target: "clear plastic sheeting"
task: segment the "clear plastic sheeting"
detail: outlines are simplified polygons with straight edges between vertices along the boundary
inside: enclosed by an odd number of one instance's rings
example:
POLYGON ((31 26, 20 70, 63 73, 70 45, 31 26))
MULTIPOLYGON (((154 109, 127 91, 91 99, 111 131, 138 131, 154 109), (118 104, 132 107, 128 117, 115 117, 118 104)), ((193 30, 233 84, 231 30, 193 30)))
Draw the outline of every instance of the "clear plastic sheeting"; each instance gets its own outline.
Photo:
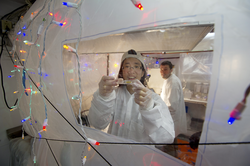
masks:
POLYGON ((181 73, 179 77, 182 82, 183 86, 184 93, 184 97, 189 99, 193 98, 199 100, 207 100, 208 92, 209 92, 209 88, 212 72, 213 52, 200 52, 196 53, 181 54, 180 61, 180 69, 181 73))
MULTIPOLYGON (((82 97, 83 95, 82 102, 82 111, 87 110, 90 108, 90 101, 91 103, 93 93, 97 90, 99 81, 103 75, 106 75, 107 71, 107 55, 103 54, 89 54, 87 55, 79 55, 80 59, 79 57, 81 67, 80 72, 81 70, 81 76, 82 80, 81 84, 82 88, 82 97)), ((68 94, 68 98, 72 105, 75 115, 78 115, 79 107, 79 99, 77 98, 79 95, 79 90, 78 69, 76 57, 77 56, 73 53, 67 52, 66 51, 65 49, 63 57, 64 71, 64 76, 68 94)))
POLYGON ((197 81, 201 81, 205 82, 206 81, 210 81, 212 73, 212 72, 213 52, 202 52, 198 53, 191 53, 181 54, 180 63, 182 64, 180 67, 182 78, 180 78, 184 80, 197 81))
POLYGON ((176 163, 181 166, 189 165, 173 157, 167 156, 162 152, 149 146, 118 145, 117 144, 111 145, 113 146, 102 144, 104 145, 93 147, 89 145, 86 145, 82 142, 66 142, 58 140, 35 139, 34 150, 33 152, 27 151, 27 149, 32 149, 34 139, 26 135, 25 139, 14 139, 11 143, 11 148, 13 156, 12 160, 12 165, 32 165, 34 162, 34 155, 36 160, 36 164, 41 165, 60 165, 64 166, 73 165, 82 165, 82 159, 86 156, 87 161, 86 165, 126 165, 146 165, 149 163, 155 165, 165 165, 167 162, 170 166, 176 163), (99 154, 95 152, 98 150, 99 154), (85 153, 82 153, 84 149, 85 153))
POLYGON ((214 50, 214 40, 215 34, 213 31, 212 33, 208 33, 203 39, 192 51, 203 51, 210 50, 214 50))
MULTIPOLYGON (((75 1, 82 4, 78 9, 65 7, 60 0, 37 0, 23 18, 19 20, 10 36, 16 51, 15 57, 15 65, 25 65, 26 75, 23 79, 23 69, 15 73, 18 81, 15 90, 19 91, 19 103, 18 110, 23 120, 30 116, 24 123, 24 129, 29 135, 38 139, 41 133, 41 140, 34 143, 34 148, 27 147, 31 154, 33 149, 37 157, 37 162, 41 165, 57 165, 56 161, 63 162, 70 165, 80 165, 82 152, 87 155, 86 165, 105 165, 98 153, 93 151, 81 150, 84 139, 84 134, 76 118, 79 101, 72 101, 72 97, 79 94, 78 67, 76 55, 65 50, 62 45, 69 43, 76 49, 79 56, 81 81, 83 101, 82 112, 89 109, 93 93, 98 87, 98 83, 103 75, 112 75, 116 77, 121 64, 118 64, 122 54, 130 49, 147 53, 170 51, 191 50, 215 27, 213 53, 199 54, 190 54, 181 56, 178 70, 182 81, 186 81, 185 89, 194 90, 194 85, 188 86, 188 81, 194 83, 199 82, 203 83, 209 82, 209 92, 207 98, 207 105, 202 132, 199 142, 205 144, 199 146, 196 162, 192 165, 202 166, 225 165, 250 165, 248 160, 250 135, 248 128, 250 114, 248 106, 242 114, 242 119, 237 121, 232 125, 228 125, 229 113, 242 98, 250 80, 248 76, 250 68, 249 63, 250 42, 249 25, 250 20, 249 13, 250 5, 249 1, 239 1, 217 0, 185 1, 181 0, 171 1, 159 1, 145 0, 141 1, 144 11, 138 10, 130 0, 120 1, 116 4, 113 0, 97 1, 75 1), (31 86, 32 91, 39 91, 40 93, 29 95, 22 93, 31 86), (25 45, 24 40, 35 42, 39 45, 25 45), (70 164, 63 160, 62 152, 69 158, 70 164), (233 144, 211 145, 205 143, 226 143, 233 142, 233 144), (44 27, 38 36, 37 31, 42 23, 44 27), (199 29, 202 25, 209 25, 209 28, 199 29), (158 30, 154 32, 140 32, 145 30, 158 30), (47 118, 46 131, 42 130, 47 118), (167 26, 165 32, 160 31, 162 27, 167 26), (124 33, 123 37, 115 34, 124 33), (247 142, 243 145, 239 145, 242 141, 247 142), (175 26, 173 33, 169 30, 175 26), (60 22, 59 26, 52 21, 60 22), (23 80, 25 80, 26 87, 24 87, 23 80), (75 141, 73 144, 68 141, 75 141), (28 29, 23 29, 24 25, 28 29), (52 12, 53 16, 48 13, 52 12), (20 62, 25 59, 24 63, 20 62)), ((152 165, 189 165, 158 150, 152 146, 140 145, 131 140, 126 140, 89 127, 83 127, 87 137, 99 141, 101 145, 95 148, 113 165, 152 165)), ((195 89, 202 90, 198 83, 195 89)), ((210 46, 200 50, 211 50, 210 46)), ((250 104, 248 99, 246 105, 250 104)))
MULTIPOLYGON (((110 145, 102 145, 94 149, 90 146, 88 144, 85 148, 87 152, 86 157, 88 161, 88 165, 110 165, 108 164, 115 165, 144 165, 147 163, 155 164, 164 165, 164 163, 170 163, 172 164, 178 159, 170 158, 167 160, 159 160, 160 158, 164 158, 164 153, 157 151, 151 151, 149 146, 145 146, 137 147, 139 146, 121 145, 113 145, 109 148, 110 145), (97 154, 95 150, 96 150, 102 154, 102 157, 97 154), (143 149, 144 153, 139 152, 143 149), (115 153, 115 155, 108 155, 115 153), (121 149, 118 152, 117 149, 121 149), (127 160, 128 157, 131 160, 127 160), (107 159, 108 163, 105 161, 107 159)), ((49 141, 53 149, 62 150, 56 153, 56 158, 60 161, 61 165, 74 165, 81 165, 81 155, 86 156, 82 152, 84 145, 83 143, 58 142, 56 141, 49 141), (74 154, 70 153, 74 149, 74 154)), ((179 162, 180 165, 187 165, 183 162, 179 162)))
POLYGON ((27 136, 23 139, 16 138, 10 141, 10 146, 12 154, 11 159, 11 165, 16 166, 23 166, 36 164, 39 165, 59 165, 55 157, 54 159, 54 152, 50 150, 50 146, 45 139, 35 139, 29 136, 27 136))
POLYGON ((11 164, 15 166, 16 165, 30 165, 32 164, 31 153, 30 149, 31 149, 32 144, 31 140, 33 139, 29 136, 27 136, 23 138, 25 139, 15 138, 17 139, 12 139, 10 142, 11 158, 11 164), (28 149, 30 150, 27 150, 28 149))
MULTIPOLYGON (((88 110, 90 107, 93 94, 98 88, 98 84, 101 79, 103 75, 108 75, 117 78, 120 66, 120 61, 122 54, 96 54, 79 54, 80 60, 81 72, 82 86, 81 84, 82 90, 82 106, 81 113, 82 111, 84 116, 84 114, 88 114, 88 110)), ((76 55, 73 53, 68 52, 64 49, 63 56, 64 74, 65 78, 66 88, 69 100, 71 104, 74 113, 77 118, 79 109, 79 104, 80 102, 78 98, 77 98, 79 94, 78 71, 76 55)))

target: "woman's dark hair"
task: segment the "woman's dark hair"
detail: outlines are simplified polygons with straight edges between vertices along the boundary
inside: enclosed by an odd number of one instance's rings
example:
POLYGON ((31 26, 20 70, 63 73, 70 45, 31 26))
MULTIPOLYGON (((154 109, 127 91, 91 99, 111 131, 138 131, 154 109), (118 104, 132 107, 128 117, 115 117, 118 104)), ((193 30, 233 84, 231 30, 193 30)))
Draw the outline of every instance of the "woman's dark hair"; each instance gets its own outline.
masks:
POLYGON ((137 55, 136 51, 132 49, 128 51, 128 55, 129 54, 137 55))
POLYGON ((170 70, 175 66, 169 61, 165 61, 160 64, 163 65, 166 66, 164 65, 169 65, 170 70))
MULTIPOLYGON (((145 86, 147 86, 147 84, 145 80, 146 76, 147 78, 147 73, 145 69, 144 70, 144 66, 141 62, 142 67, 142 71, 144 71, 144 75, 141 77, 140 82, 145 86)), ((123 78, 122 73, 122 67, 125 60, 124 58, 124 60, 121 64, 118 76, 118 78, 123 78)), ((129 54, 137 55, 136 51, 132 49, 128 51, 128 55, 129 54)))

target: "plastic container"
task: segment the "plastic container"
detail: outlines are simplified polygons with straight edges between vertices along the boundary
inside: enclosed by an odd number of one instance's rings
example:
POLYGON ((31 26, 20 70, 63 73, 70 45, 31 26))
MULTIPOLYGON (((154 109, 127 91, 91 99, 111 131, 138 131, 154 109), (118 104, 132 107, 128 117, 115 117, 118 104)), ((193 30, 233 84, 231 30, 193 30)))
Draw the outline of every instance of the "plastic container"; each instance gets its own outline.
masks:
POLYGON ((194 92, 199 93, 201 90, 201 82, 196 82, 194 86, 194 92))
POLYGON ((184 89, 183 94, 184 92, 184 98, 191 99, 193 92, 187 89, 184 89))
POLYGON ((199 100, 200 100, 202 96, 201 95, 201 82, 196 82, 194 86, 194 98, 198 99, 199 100))
POLYGON ((202 93, 207 94, 208 92, 209 87, 209 83, 203 83, 202 88, 202 93))
POLYGON ((207 100, 208 95, 209 83, 203 83, 202 88, 202 98, 200 99, 204 100, 207 100))

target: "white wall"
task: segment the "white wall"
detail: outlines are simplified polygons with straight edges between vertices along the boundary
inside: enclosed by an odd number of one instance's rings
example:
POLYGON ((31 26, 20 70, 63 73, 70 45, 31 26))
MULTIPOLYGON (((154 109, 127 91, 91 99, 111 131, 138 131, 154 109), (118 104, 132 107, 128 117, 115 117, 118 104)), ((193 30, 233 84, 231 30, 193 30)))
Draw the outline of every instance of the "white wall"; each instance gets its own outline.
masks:
POLYGON ((161 93, 163 83, 164 79, 162 77, 160 73, 160 69, 158 68, 153 68, 148 70, 148 74, 152 75, 151 76, 149 79, 149 80, 148 84, 149 88, 153 88, 156 93, 159 94, 161 93))

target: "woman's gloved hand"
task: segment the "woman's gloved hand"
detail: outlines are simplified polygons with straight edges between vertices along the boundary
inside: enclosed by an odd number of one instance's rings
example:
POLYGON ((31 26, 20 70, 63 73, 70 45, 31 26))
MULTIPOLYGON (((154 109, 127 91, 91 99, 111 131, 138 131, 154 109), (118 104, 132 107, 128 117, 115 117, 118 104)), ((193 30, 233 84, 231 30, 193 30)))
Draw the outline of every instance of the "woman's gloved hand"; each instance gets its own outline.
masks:
POLYGON ((100 82, 99 83, 99 94, 101 97, 105 97, 104 98, 109 96, 116 87, 117 85, 118 87, 118 80, 111 76, 103 76, 100 82))
POLYGON ((140 109, 147 110, 152 109, 154 104, 153 99, 152 101, 152 96, 153 92, 144 86, 139 80, 134 80, 136 81, 133 81, 131 85, 133 86, 133 89, 135 93, 134 95, 135 97, 135 102, 142 108, 140 109))

